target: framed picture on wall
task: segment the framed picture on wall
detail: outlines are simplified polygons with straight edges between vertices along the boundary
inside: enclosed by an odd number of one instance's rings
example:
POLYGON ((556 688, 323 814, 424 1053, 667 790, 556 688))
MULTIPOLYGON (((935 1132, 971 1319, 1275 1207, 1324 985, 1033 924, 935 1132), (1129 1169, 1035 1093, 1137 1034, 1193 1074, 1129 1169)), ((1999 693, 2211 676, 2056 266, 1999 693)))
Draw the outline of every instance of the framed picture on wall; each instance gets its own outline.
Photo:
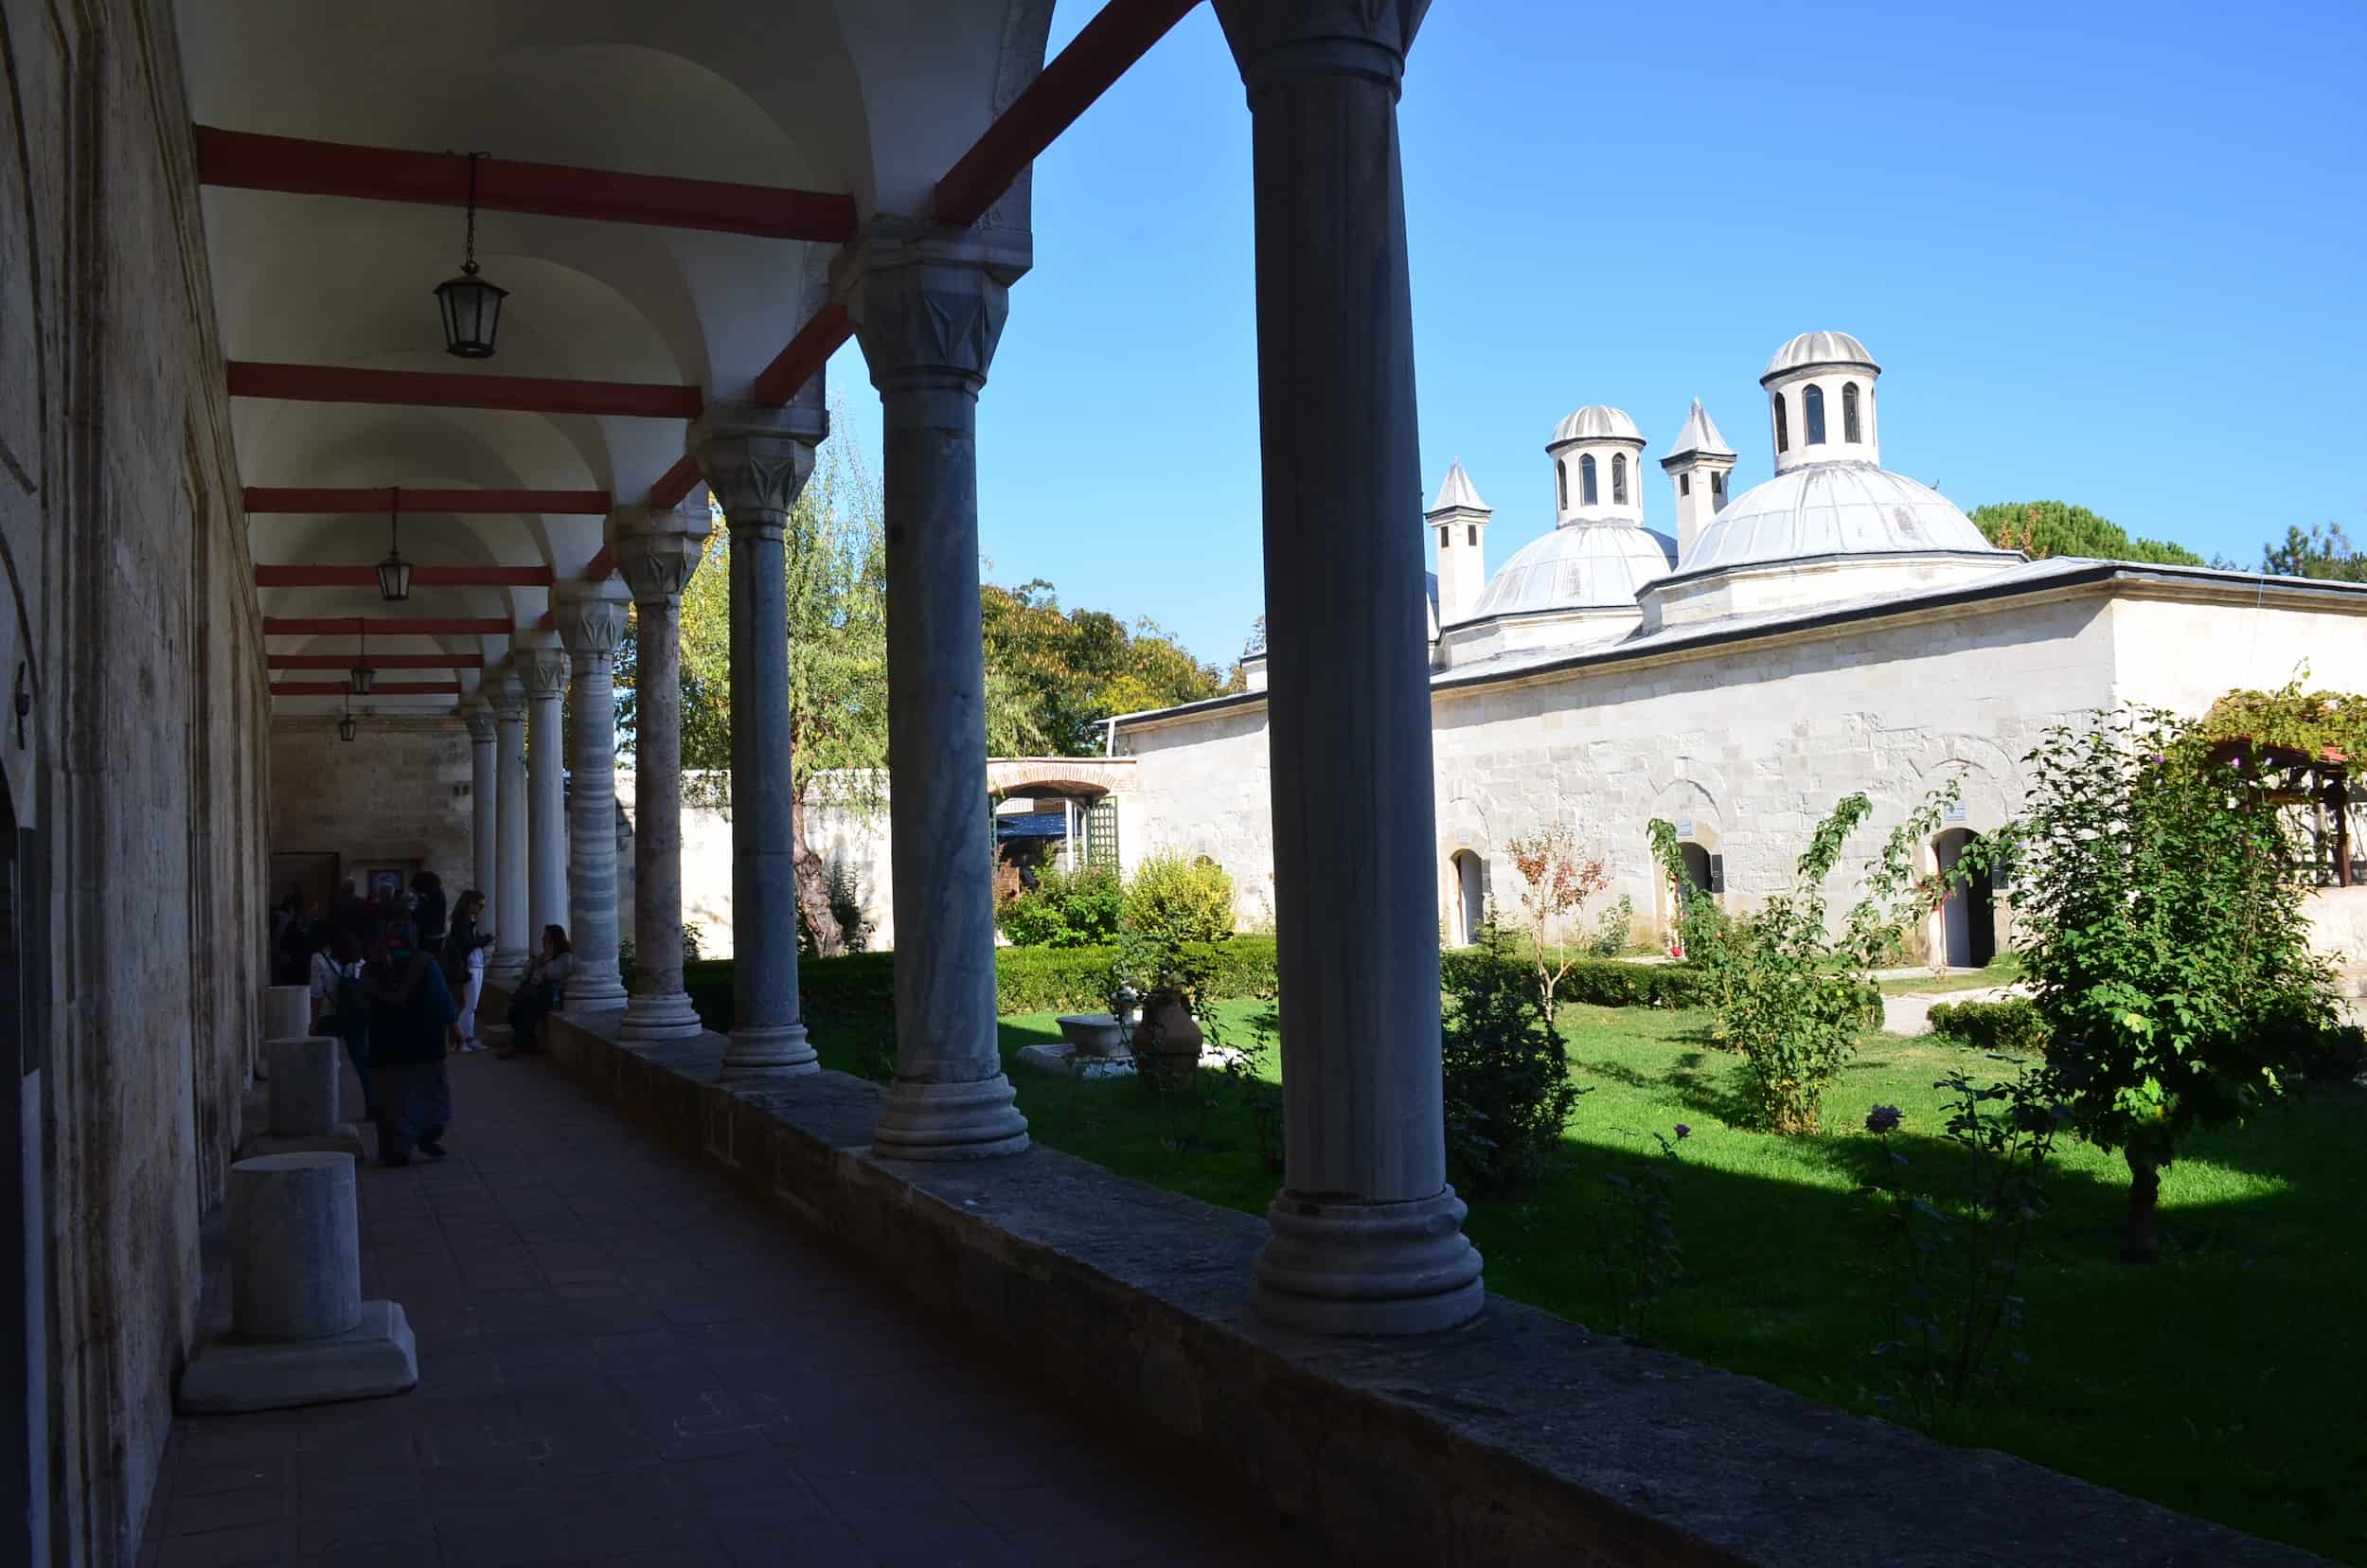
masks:
POLYGON ((404 888, 404 873, 399 868, 376 868, 368 874, 368 897, 383 901, 400 899, 404 888))

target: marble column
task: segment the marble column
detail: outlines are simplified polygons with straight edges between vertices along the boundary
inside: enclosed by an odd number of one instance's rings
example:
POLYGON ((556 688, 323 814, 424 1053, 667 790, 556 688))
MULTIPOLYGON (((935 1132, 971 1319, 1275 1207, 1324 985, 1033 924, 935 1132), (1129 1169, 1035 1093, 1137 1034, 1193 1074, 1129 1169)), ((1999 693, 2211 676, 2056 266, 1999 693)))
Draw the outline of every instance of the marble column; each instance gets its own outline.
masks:
POLYGON ((497 985, 513 986, 522 975, 532 938, 527 929, 529 898, 525 731, 526 710, 524 689, 513 667, 507 665, 488 676, 487 694, 496 724, 496 865, 488 898, 496 942, 487 963, 487 978, 497 985))
POLYGON ((1028 1148, 1028 1132, 999 1059, 977 524, 975 425, 977 400, 1007 311, 1007 285, 1027 267, 1025 247, 998 246, 983 237, 881 219, 834 264, 834 285, 845 299, 883 408, 883 491, 887 549, 890 798, 898 1070, 873 1134, 875 1152, 896 1158, 952 1160, 1014 1153, 1028 1148))
POLYGON ((684 989, 681 846, 681 596, 699 564, 712 527, 706 500, 703 495, 670 509, 634 508, 619 512, 614 549, 620 574, 632 591, 635 607, 636 679, 634 867, 635 976, 622 1026, 624 1039, 643 1041, 683 1038, 700 1033, 702 1024, 684 989))
POLYGON ((614 577, 596 582, 576 580, 558 583, 551 597, 555 622, 572 668, 572 693, 568 707, 568 927, 577 967, 565 989, 569 1010, 617 1011, 627 1005, 619 972, 614 776, 614 659, 625 629, 630 593, 614 577))
POLYGON ((529 957, 539 954, 544 927, 568 924, 567 833, 561 709, 569 673, 568 655, 558 646, 542 645, 521 648, 512 660, 525 691, 527 709, 527 903, 525 945, 529 957))
POLYGON ((722 1067, 728 1073, 819 1070, 803 1024, 798 989, 797 915, 791 811, 792 798, 784 539, 790 512, 812 468, 814 448, 828 431, 818 375, 788 408, 728 404, 712 407, 689 429, 688 446, 725 516, 729 538, 734 980, 734 1021, 722 1067))
POLYGON ((1460 1230, 1466 1208, 1446 1182, 1430 696, 1409 273, 1396 111, 1405 59, 1428 0, 1216 0, 1216 10, 1245 80, 1252 113, 1272 814, 1287 1163, 1256 1272, 1255 1310, 1269 1322, 1325 1332, 1414 1333, 1451 1327, 1482 1308, 1481 1258, 1460 1230))
MULTIPOLYGON (((496 754, 499 724, 491 708, 480 703, 468 710, 466 722, 472 742, 472 863, 471 887, 484 895, 489 909, 478 924, 481 930, 490 922, 496 905, 498 791, 496 754)), ((462 889, 453 889, 455 900, 462 889)))

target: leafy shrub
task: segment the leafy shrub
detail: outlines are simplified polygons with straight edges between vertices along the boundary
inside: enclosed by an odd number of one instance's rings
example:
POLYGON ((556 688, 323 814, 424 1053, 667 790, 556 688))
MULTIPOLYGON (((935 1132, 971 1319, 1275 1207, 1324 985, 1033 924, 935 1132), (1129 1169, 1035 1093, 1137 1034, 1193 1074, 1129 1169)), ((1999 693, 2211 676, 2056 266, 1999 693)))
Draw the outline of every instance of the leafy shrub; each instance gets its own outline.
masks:
POLYGON ((2194 726, 2160 710, 2130 709, 2050 728, 2029 757, 2028 806, 2014 830, 2014 900, 2021 934, 2018 952, 2080 1136, 2103 1149, 2121 1149, 2132 1178, 2123 1252, 2134 1261, 2151 1258, 2161 1173, 2191 1130, 2239 1122, 2279 1096, 2337 1022, 2330 969, 2309 947, 2310 933, 2277 799, 2279 781, 2247 747, 2205 749, 2194 726))
POLYGON ((1605 909, 1593 932, 1583 944, 1589 955, 1600 958, 1614 958, 1626 952, 1631 940, 1633 924, 1633 905, 1631 897, 1624 892, 1605 909))
POLYGON ((1483 961, 1463 967, 1447 993, 1443 1041, 1445 1119, 1450 1168, 1457 1185, 1476 1195, 1516 1186, 1544 1172, 1582 1090, 1570 1079, 1565 1046, 1547 1020, 1533 966, 1522 961, 1492 920, 1483 927, 1473 951, 1483 961))
POLYGON ((2030 999, 2016 996, 1994 1001, 1972 1001, 1936 1004, 1930 1009, 1930 1020, 1932 1035, 1979 1052, 2020 1058, 2042 1056, 2047 1048, 2047 1028, 2030 999))
POLYGON ((1000 919, 1001 928, 1015 947, 1079 949, 1108 942, 1117 935, 1125 895, 1115 875, 1105 868, 1087 866, 1071 873, 1053 869, 1041 874, 1038 886, 1005 904, 1000 919))
MULTIPOLYGON (((1712 1003, 1711 977, 1701 965, 1686 962, 1649 964, 1590 958, 1574 963, 1557 987, 1557 1003, 1613 1007, 1636 1006, 1676 1008, 1705 1007, 1712 1003)), ((1505 953, 1493 956, 1479 945, 1441 953, 1442 985, 1449 989, 1467 982, 1471 971, 1508 962, 1535 982, 1535 966, 1507 936, 1505 953)))
POLYGON ((1169 931, 1184 941, 1219 941, 1235 935, 1234 882, 1220 866, 1174 855, 1156 855, 1144 859, 1124 890, 1123 924, 1135 932, 1169 931))

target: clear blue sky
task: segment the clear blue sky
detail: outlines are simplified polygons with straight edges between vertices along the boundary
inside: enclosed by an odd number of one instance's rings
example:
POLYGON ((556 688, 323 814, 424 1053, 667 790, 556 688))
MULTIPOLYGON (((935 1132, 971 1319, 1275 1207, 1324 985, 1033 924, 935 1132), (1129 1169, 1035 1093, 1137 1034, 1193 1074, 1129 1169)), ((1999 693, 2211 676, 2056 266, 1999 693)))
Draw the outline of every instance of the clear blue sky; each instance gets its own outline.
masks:
MULTIPOLYGON (((1741 454, 1738 489, 1770 473, 1758 370, 1789 334, 1825 327, 1856 332, 1882 364, 1883 460, 1969 508, 1988 500, 2060 498, 2090 506, 2131 530, 2251 562, 2289 525, 2334 521, 2367 534, 2367 5, 2331 0, 2240 11, 2191 4, 1765 5, 1575 8, 1543 0, 1438 0, 1412 54, 1402 111, 1425 490, 1459 454, 1496 513, 1486 544, 1491 564, 1552 526, 1551 479, 1541 444, 1563 413, 1589 401, 1627 408, 1660 455, 1699 395, 1741 454)), ((1036 268, 1019 286, 980 415, 982 542, 991 580, 1051 579, 1065 604, 1157 618, 1203 659, 1229 664, 1262 602, 1248 120, 1238 79, 1204 5, 1156 48, 1036 166, 1036 268)), ((877 453, 877 405, 851 347, 830 368, 844 433, 877 453)), ((1670 529, 1672 499, 1649 469, 1647 522, 1670 529)), ((1052 43, 1064 44, 1094 8, 1063 0, 1052 43)))

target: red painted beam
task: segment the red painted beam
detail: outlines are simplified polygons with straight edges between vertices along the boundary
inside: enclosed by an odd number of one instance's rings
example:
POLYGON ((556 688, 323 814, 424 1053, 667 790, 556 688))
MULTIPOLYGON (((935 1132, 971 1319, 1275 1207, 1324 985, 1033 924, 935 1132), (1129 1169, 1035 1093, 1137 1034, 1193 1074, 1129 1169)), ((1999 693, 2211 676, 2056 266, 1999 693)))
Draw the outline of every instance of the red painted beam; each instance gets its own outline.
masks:
POLYGON ((844 304, 832 301, 820 309, 758 377, 754 385, 754 401, 763 406, 786 405, 810 380, 821 371, 833 352, 852 336, 854 327, 844 304))
POLYGON ((233 397, 562 414, 695 419, 703 407, 700 387, 661 383, 621 383, 231 361, 226 365, 228 391, 233 397))
POLYGON ((581 575, 582 580, 593 582, 603 581, 615 572, 615 561, 612 546, 603 544, 587 564, 581 575))
MULTIPOLYGON (((369 655, 368 666, 379 670, 400 668, 483 668, 484 657, 477 653, 378 653, 369 655)), ((355 653, 312 654, 274 654, 266 656, 266 668, 274 669, 347 669, 360 662, 355 653)))
POLYGON ((415 635, 508 634, 517 629, 507 617, 264 617, 263 635, 295 635, 351 634, 363 632, 380 636, 415 635))
POLYGON ((935 186, 934 208, 937 222, 964 227, 976 222, 1041 153, 1197 4, 1197 0, 1110 0, 935 186))
POLYGON ((604 490, 448 490, 395 488, 245 488, 243 508, 249 515, 290 514, 387 515, 391 506, 401 513, 500 514, 519 512, 604 516, 613 507, 612 495, 604 490))
MULTIPOLYGON (((413 566, 412 582, 418 587, 549 587, 556 574, 547 566, 494 567, 463 567, 419 564, 413 566)), ((368 565, 282 564, 256 566, 255 584, 262 588, 374 586, 378 580, 375 567, 368 565)))
POLYGON ((653 508, 666 509, 678 505, 704 482, 694 458, 686 454, 676 462, 652 488, 649 494, 647 504, 653 508))
MULTIPOLYGON (((375 682, 369 697, 415 695, 457 695, 461 689, 458 682, 375 682)), ((272 696, 338 696, 346 693, 347 686, 344 682, 274 682, 269 688, 272 696)))
MULTIPOLYGON (((489 158, 478 159, 476 201, 479 208, 834 243, 853 238, 858 215, 851 196, 747 184, 642 174, 489 158)), ((416 151, 258 134, 197 125, 194 129, 201 183, 227 187, 453 206, 465 206, 470 195, 469 159, 464 153, 416 151)))

